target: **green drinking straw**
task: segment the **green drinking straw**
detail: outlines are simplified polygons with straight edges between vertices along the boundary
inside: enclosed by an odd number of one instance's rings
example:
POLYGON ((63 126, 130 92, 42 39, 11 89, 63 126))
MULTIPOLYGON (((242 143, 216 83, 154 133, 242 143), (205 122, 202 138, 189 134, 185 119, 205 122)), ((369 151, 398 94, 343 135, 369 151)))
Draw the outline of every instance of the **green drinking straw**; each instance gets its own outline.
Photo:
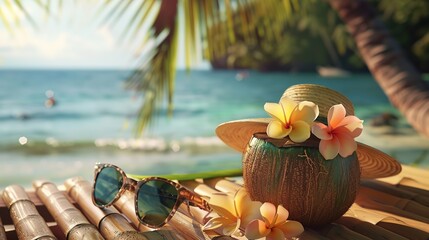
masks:
POLYGON ((149 177, 160 177, 172 180, 177 180, 182 181, 198 179, 205 179, 221 177, 235 177, 242 176, 242 170, 241 168, 239 169, 234 169, 220 170, 204 172, 193 173, 183 174, 176 174, 154 175, 142 175, 128 174, 126 175, 134 179, 141 179, 149 177))

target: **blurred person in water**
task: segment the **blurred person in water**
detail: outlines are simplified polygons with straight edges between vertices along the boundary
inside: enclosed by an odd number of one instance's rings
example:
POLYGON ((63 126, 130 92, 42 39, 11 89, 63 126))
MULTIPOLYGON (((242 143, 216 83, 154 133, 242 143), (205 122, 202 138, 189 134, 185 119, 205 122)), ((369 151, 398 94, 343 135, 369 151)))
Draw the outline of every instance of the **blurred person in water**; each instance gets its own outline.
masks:
POLYGON ((54 97, 54 92, 51 90, 47 90, 45 93, 45 94, 47 98, 45 102, 45 107, 47 108, 51 108, 57 104, 57 103, 54 97))

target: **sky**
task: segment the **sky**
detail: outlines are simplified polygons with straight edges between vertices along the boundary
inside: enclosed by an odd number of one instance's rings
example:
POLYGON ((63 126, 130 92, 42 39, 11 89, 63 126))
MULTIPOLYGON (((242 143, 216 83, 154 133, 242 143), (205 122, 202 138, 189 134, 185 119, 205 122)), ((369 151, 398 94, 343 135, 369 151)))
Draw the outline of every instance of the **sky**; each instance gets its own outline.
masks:
MULTIPOLYGON (((10 24, 19 19, 20 25, 12 24, 12 31, 8 31, 6 25, 0 21, 0 69, 103 69, 128 69, 134 67, 138 62, 136 51, 138 42, 127 42, 121 43, 119 40, 123 30, 127 23, 126 19, 132 16, 132 12, 126 13, 123 21, 119 21, 114 24, 104 21, 106 14, 99 14, 100 6, 99 1, 63 1, 61 8, 55 5, 60 1, 52 1, 49 14, 31 0, 23 0, 23 4, 36 24, 36 28, 26 19, 25 14, 14 7, 14 14, 10 14, 10 10, 6 5, 5 1, 0 1, 0 11, 4 13, 10 24)), ((179 47, 177 68, 184 68, 184 59, 183 48, 179 47)), ((201 63, 196 66, 206 68, 208 63, 201 63)), ((101 13, 109 13, 108 9, 101 13)))

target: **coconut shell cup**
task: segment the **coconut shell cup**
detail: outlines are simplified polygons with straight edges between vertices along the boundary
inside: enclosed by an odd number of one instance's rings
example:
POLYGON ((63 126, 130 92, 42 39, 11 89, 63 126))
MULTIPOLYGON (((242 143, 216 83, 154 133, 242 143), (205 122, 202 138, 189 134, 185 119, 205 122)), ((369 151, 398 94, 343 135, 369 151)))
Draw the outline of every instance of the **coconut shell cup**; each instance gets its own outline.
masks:
POLYGON ((353 203, 356 196, 360 178, 360 168, 356 153, 346 158, 339 156, 332 160, 326 161, 316 147, 301 146, 279 147, 267 139, 254 136, 250 141, 243 155, 243 175, 244 183, 252 199, 260 201, 283 205, 289 212, 289 218, 298 221, 307 226, 320 226, 331 222, 341 217, 353 203))
MULTIPOLYGON (((252 200, 282 204, 289 212, 289 219, 298 221, 307 226, 320 226, 331 222, 342 216, 353 203, 358 189, 360 178, 381 178, 395 175, 401 171, 401 165, 392 157, 367 145, 357 142, 357 150, 345 158, 338 155, 332 160, 325 160, 319 150, 320 139, 312 134, 306 141, 299 143, 294 142, 288 137, 280 139, 269 138, 266 133, 268 125, 274 119, 270 118, 253 118, 232 121, 220 124, 216 129, 217 136, 229 146, 243 154, 243 177, 245 186, 249 192, 252 200)), ((314 121, 326 124, 328 123, 329 111, 332 106, 342 104, 346 111, 347 116, 354 115, 353 105, 349 99, 340 93, 328 88, 319 85, 309 84, 297 84, 286 89, 283 96, 296 102, 310 101, 318 106, 319 115, 314 121)))

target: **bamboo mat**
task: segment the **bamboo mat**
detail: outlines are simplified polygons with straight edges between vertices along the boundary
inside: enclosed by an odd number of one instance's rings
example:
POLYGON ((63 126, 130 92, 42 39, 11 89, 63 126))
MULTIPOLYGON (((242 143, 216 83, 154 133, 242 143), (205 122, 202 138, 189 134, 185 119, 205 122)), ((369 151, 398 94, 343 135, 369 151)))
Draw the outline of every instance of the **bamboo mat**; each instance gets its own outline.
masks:
MULTIPOLYGON (((205 212, 197 208, 182 206, 169 223, 160 230, 153 231, 139 224, 134 212, 133 194, 129 193, 124 194, 112 207, 102 210, 92 204, 91 195, 92 183, 79 177, 75 177, 66 180, 63 185, 57 186, 52 183, 44 181, 34 181, 31 191, 15 184, 3 189, 0 201, 0 240, 7 239, 153 239, 211 239, 201 229, 202 224, 207 221, 205 212)), ((429 239, 429 171, 403 165, 403 172, 397 176, 383 179, 371 180, 362 180, 360 189, 355 202, 349 210, 339 219, 335 222, 320 228, 305 228, 305 232, 298 239, 363 239, 407 239, 424 240, 429 239)), ((220 179, 211 179, 181 182, 185 186, 202 196, 209 198, 212 193, 220 191, 225 192, 236 191, 241 185, 243 179, 237 178, 220 179)), ((215 239, 234 239, 229 237, 218 237, 215 239)))

